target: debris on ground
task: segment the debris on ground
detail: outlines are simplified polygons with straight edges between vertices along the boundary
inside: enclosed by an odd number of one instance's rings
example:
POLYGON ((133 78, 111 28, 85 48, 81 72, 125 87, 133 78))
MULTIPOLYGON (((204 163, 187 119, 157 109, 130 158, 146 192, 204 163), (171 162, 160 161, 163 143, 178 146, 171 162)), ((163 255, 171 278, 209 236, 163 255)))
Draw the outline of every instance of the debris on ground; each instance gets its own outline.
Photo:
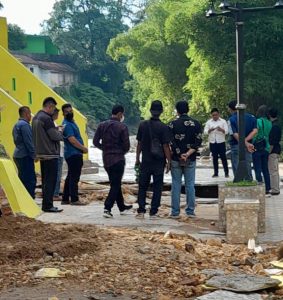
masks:
MULTIPOLYGON (((99 229, 95 226, 70 224, 45 224, 41 222, 21 217, 8 216, 0 219, 0 290, 3 291, 11 287, 22 287, 48 284, 49 280, 62 288, 70 286, 78 287, 82 290, 93 290, 101 294, 130 295, 130 299, 157 299, 163 295, 170 299, 181 299, 200 296, 210 293, 203 287, 213 276, 234 274, 261 275, 266 275, 264 270, 271 267, 270 261, 277 260, 277 249, 274 245, 265 245, 265 253, 256 254, 244 245, 230 245, 219 239, 199 240, 184 234, 182 235, 168 233, 166 239, 162 233, 145 232, 136 229, 114 228, 99 229), (35 278, 35 273, 42 268, 54 268, 64 271, 69 271, 65 278, 35 278)), ((274 292, 275 296, 283 292, 280 288, 274 292)))

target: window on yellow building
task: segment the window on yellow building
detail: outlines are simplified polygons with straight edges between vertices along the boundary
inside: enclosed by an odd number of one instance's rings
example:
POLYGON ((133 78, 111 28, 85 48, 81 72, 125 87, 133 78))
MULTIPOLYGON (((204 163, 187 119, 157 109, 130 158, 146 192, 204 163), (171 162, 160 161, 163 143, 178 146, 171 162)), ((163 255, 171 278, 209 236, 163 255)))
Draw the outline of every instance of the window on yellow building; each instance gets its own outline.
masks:
POLYGON ((14 78, 12 78, 12 87, 13 91, 16 91, 16 79, 14 78))

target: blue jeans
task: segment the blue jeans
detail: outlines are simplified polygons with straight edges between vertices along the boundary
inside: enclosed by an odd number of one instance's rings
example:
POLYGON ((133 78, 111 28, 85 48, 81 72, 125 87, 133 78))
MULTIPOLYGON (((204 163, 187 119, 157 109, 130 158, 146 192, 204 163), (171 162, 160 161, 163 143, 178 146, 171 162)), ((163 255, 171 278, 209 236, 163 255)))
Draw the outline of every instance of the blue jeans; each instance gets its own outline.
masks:
POLYGON ((270 183, 270 176, 268 167, 268 163, 269 153, 265 150, 261 151, 255 151, 253 154, 253 163, 256 179, 257 181, 261 183, 263 182, 262 175, 263 174, 265 184, 266 192, 269 192, 271 188, 270 183))
MULTIPOLYGON (((239 152, 238 145, 231 145, 231 158, 232 168, 234 176, 235 176, 237 170, 239 159, 239 152)), ((248 174, 251 181, 253 179, 252 174, 252 165, 251 165, 253 160, 252 157, 252 153, 251 153, 246 149, 245 153, 247 154, 245 156, 247 165, 248 173, 248 174)))
POLYGON ((187 215, 194 215, 195 205, 195 179, 196 161, 188 161, 184 167, 180 166, 178 161, 172 161, 171 170, 172 179, 171 200, 171 216, 178 216, 180 213, 180 199, 182 183, 182 177, 184 174, 185 183, 186 197, 186 201, 187 205, 185 210, 187 215))
POLYGON ((55 197, 59 196, 60 192, 60 187, 62 174, 63 158, 64 157, 59 157, 58 162, 58 171, 56 185, 54 193, 54 197, 55 197))

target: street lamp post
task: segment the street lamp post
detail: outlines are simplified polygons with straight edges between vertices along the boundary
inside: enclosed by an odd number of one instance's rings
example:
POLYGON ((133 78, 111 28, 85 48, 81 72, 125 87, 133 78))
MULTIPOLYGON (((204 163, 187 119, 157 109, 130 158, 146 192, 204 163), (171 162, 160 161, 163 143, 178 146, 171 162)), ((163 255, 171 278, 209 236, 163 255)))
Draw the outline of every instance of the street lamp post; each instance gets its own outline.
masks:
POLYGON ((244 7, 238 3, 233 6, 227 1, 222 1, 219 7, 221 10, 220 12, 216 11, 214 5, 214 1, 211 1, 211 6, 206 13, 207 18, 221 16, 233 17, 235 19, 236 31, 236 45, 237 67, 237 101, 238 119, 238 123, 239 143, 238 141, 239 152, 238 150, 239 156, 238 167, 235 175, 234 182, 238 182, 246 180, 252 180, 249 176, 248 171, 246 160, 245 139, 245 112, 246 106, 244 103, 244 35, 243 31, 244 21, 243 17, 245 13, 251 13, 264 11, 278 9, 283 9, 283 0, 277 1, 274 6, 264 7, 244 7))

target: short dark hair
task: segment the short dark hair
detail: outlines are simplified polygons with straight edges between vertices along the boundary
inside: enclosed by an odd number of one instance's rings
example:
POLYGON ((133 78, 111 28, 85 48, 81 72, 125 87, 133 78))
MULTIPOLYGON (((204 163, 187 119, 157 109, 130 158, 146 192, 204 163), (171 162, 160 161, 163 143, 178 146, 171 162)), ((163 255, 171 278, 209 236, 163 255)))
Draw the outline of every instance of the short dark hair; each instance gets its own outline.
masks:
POLYGON ((266 105, 263 105, 259 106, 257 111, 256 114, 256 115, 258 118, 262 118, 267 117, 268 110, 266 105))
POLYGON ((56 100, 52 97, 48 97, 44 99, 43 103, 43 107, 45 107, 51 104, 57 105, 57 104, 56 100))
POLYGON ((64 110, 68 108, 72 108, 72 105, 69 103, 65 103, 67 104, 63 104, 61 108, 63 113, 64 113, 64 110))
POLYGON ((237 102, 236 100, 232 100, 228 103, 228 106, 231 110, 235 111, 236 110, 237 102))
POLYGON ((272 118, 277 118, 278 116, 278 110, 276 108, 272 107, 273 108, 269 108, 268 113, 268 115, 272 118))
POLYGON ((122 105, 116 104, 118 105, 114 105, 112 109, 112 115, 117 115, 119 113, 124 113, 124 107, 122 105))
POLYGON ((19 116, 22 117, 23 117, 26 112, 31 110, 30 109, 28 106, 23 106, 21 107, 20 107, 18 111, 19 111, 19 116))
POLYGON ((179 114, 187 114, 189 110, 189 106, 187 101, 183 100, 179 101, 176 104, 176 109, 179 114))
POLYGON ((211 110, 211 114, 215 112, 219 113, 219 110, 216 108, 212 108, 211 110))

